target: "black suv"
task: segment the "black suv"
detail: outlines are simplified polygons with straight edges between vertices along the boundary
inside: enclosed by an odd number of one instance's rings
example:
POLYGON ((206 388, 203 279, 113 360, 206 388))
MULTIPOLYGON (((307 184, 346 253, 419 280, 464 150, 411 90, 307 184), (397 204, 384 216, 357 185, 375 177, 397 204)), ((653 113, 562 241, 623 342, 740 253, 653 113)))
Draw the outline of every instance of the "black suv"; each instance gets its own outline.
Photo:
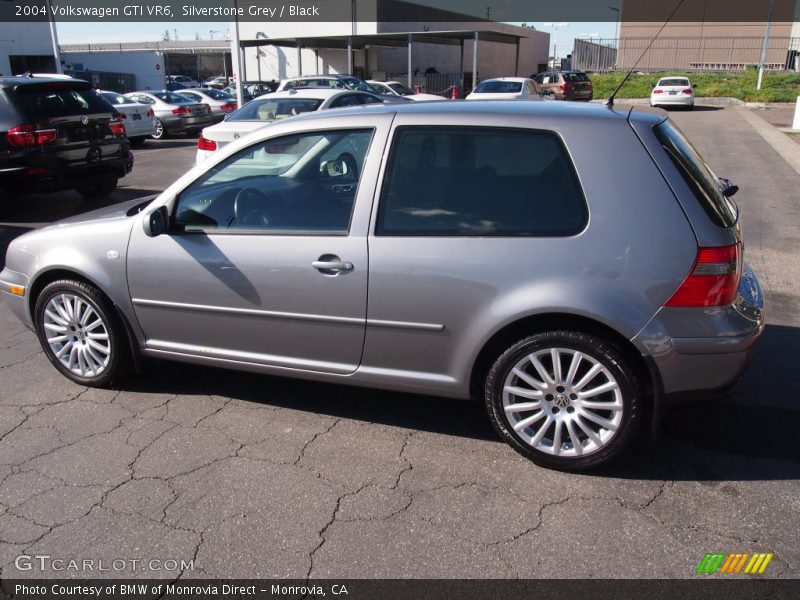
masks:
POLYGON ((0 210, 6 208, 12 199, 24 193, 74 189, 88 199, 107 195, 116 188, 118 180, 132 170, 133 158, 122 120, 118 112, 84 80, 19 76, 15 77, 0 77, 0 210))

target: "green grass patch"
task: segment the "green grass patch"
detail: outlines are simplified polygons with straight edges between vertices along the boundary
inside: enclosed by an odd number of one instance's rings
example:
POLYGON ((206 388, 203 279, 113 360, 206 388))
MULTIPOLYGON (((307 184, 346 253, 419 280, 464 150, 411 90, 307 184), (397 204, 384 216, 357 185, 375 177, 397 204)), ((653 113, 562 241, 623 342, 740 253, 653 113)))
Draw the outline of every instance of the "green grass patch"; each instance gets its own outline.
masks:
MULTIPOLYGON (((617 98, 649 98, 654 83, 661 77, 673 75, 688 76, 691 82, 696 85, 696 97, 731 97, 746 101, 775 102, 795 102, 800 93, 800 74, 789 72, 765 72, 761 91, 756 90, 758 73, 754 68, 739 72, 688 73, 682 72, 666 72, 642 74, 632 74, 618 94, 617 98)), ((607 98, 623 79, 625 73, 608 73, 606 74, 590 74, 594 89, 594 98, 607 98)))

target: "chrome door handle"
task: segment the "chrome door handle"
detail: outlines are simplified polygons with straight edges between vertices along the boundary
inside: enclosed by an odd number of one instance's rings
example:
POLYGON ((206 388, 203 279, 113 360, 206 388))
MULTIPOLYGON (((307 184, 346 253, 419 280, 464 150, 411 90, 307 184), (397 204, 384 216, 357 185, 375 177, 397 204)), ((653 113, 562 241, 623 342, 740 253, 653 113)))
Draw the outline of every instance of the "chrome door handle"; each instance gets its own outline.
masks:
POLYGON ((352 271, 354 268, 353 264, 349 262, 335 261, 317 261, 312 262, 313 268, 323 271, 352 271))

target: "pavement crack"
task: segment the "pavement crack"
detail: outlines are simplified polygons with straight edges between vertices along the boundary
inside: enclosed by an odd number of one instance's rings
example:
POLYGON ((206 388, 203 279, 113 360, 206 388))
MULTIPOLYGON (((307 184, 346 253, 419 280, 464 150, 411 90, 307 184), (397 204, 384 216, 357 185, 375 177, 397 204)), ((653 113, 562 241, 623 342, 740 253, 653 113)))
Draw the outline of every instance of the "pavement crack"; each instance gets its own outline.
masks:
POLYGON ((308 448, 320 437, 329 433, 341 422, 341 418, 336 418, 332 424, 327 428, 321 432, 314 434, 309 441, 305 443, 301 449, 297 459, 292 463, 295 466, 299 466, 299 464, 302 460, 308 448))
POLYGON ((39 351, 24 358, 16 362, 8 364, 9 365, 0 366, 0 370, 8 369, 9 368, 20 365, 39 355, 39 354, 43 354, 43 350, 39 350, 39 351))

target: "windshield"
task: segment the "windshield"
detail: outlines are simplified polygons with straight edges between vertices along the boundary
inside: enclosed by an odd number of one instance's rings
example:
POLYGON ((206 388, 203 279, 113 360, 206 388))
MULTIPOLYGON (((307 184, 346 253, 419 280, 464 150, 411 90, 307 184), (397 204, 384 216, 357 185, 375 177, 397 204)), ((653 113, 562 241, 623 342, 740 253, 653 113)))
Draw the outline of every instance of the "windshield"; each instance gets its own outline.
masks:
POLYGON ((738 218, 738 211, 734 202, 721 193, 719 180, 702 158, 681 132, 671 121, 667 120, 655 127, 654 131, 658 139, 706 212, 716 224, 726 228, 734 225, 738 218))
POLYGON ((227 121, 272 121, 307 112, 315 111, 322 104, 322 99, 296 98, 266 98, 253 100, 229 116, 227 121))
POLYGON ((193 103, 194 101, 187 97, 182 95, 169 92, 155 92, 151 94, 157 98, 165 102, 170 104, 174 104, 193 103))
POLYGON ((473 93, 517 93, 521 91, 522 87, 522 83, 517 81, 510 81, 490 80, 481 83, 474 89, 473 93))
POLYGON ((663 79, 658 82, 658 87, 675 86, 688 86, 689 84, 688 79, 682 78, 672 78, 670 79, 663 79))
POLYGON ((395 92, 401 96, 406 96, 415 94, 415 92, 403 85, 399 83, 389 83, 388 86, 395 92))

